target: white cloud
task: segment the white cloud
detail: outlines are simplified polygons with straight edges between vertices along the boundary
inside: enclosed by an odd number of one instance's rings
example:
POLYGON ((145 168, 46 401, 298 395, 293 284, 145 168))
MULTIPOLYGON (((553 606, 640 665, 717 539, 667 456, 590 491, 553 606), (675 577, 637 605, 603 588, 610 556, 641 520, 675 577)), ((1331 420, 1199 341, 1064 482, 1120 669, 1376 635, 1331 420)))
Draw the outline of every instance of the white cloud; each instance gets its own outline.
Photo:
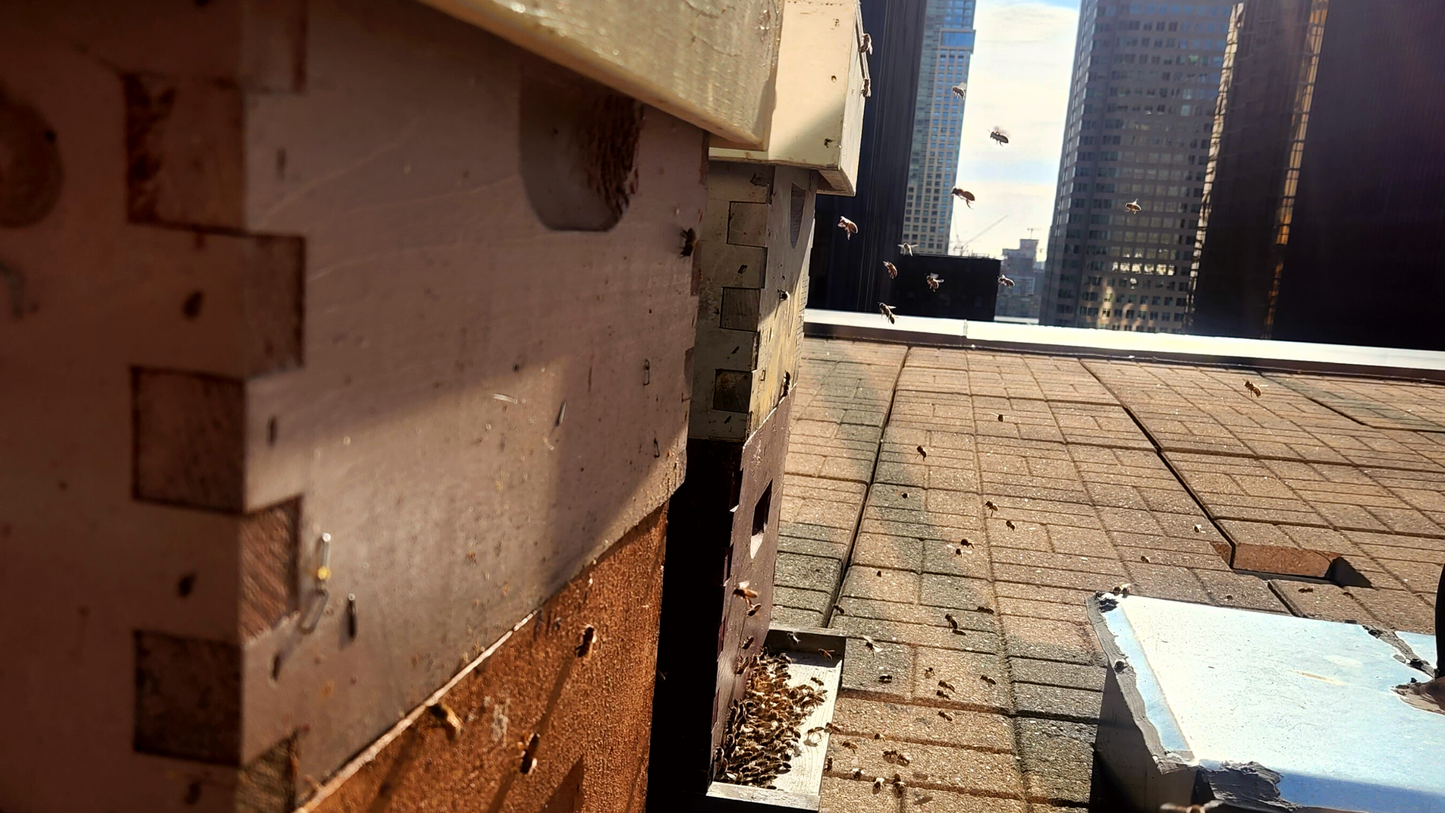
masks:
POLYGON ((1058 0, 978 0, 975 14, 976 44, 969 71, 968 92, 960 135, 961 147, 958 183, 978 197, 974 207, 955 206, 953 235, 968 240, 1006 214, 1007 218, 972 242, 969 252, 999 257, 1003 248, 1012 248, 1034 228, 1033 237, 1046 241, 1052 213, 1063 134, 1078 21, 1077 1, 1061 7, 1058 0), (1007 131, 1012 143, 1001 148, 987 137, 995 126, 1007 131))

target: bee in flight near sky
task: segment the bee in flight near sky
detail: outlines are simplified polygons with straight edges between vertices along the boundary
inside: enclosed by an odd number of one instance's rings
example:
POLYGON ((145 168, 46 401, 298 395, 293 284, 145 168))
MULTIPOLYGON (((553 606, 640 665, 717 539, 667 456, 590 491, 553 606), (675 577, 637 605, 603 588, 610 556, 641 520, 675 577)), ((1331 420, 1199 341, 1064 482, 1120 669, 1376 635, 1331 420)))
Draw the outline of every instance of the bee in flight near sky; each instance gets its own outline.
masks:
POLYGON ((954 95, 961 99, 965 99, 967 87, 966 83, 961 83, 952 87, 951 90, 954 95))
POLYGON ((998 279, 999 284, 1006 288, 1012 288, 1016 285, 1014 281, 1006 276, 1001 274, 998 279))
POLYGON ((1009 136, 1001 128, 995 127, 991 132, 989 137, 1001 146, 1009 144, 1010 140, 1009 136))
POLYGON ((976 196, 972 193, 959 187, 954 187, 951 193, 965 202, 969 208, 972 208, 972 203, 976 200, 976 196))
POLYGON ((888 261, 883 261, 883 264, 888 274, 891 279, 896 279, 898 275, 898 270, 895 264, 888 261))
POLYGON ((931 273, 926 277, 926 281, 931 291, 938 292, 939 286, 944 280, 935 273, 931 273))
POLYGON ((914 256, 914 249, 918 246, 915 244, 901 243, 897 245, 904 256, 914 256))
POLYGON ((838 224, 838 227, 844 230, 849 239, 858 232, 858 228, 857 224, 845 217, 840 216, 838 224))
POLYGON ((896 316, 894 308, 884 303, 880 302, 879 305, 880 312, 888 319, 890 323, 896 323, 896 316))
POLYGON ((1137 199, 1127 203, 1123 206, 1128 214, 1138 214, 1143 210, 1137 199))

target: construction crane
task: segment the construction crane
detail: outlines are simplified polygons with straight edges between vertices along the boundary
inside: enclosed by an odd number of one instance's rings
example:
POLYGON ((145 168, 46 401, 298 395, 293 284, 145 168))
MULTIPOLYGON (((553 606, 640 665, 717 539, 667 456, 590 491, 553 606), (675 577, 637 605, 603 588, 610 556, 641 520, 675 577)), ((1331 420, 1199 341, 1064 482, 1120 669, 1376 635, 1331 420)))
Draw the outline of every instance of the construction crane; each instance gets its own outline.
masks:
POLYGON ((981 231, 961 243, 961 250, 966 253, 971 243, 984 235, 1009 217, 1009 215, 1005 215, 993 222, 981 231))

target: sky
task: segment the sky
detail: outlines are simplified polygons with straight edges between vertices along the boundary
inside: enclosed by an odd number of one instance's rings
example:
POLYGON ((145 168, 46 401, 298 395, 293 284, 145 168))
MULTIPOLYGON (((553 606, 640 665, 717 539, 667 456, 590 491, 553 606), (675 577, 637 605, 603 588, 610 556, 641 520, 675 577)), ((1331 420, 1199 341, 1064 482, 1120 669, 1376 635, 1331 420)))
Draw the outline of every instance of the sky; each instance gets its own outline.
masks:
POLYGON ((1019 240, 1031 235, 1041 241, 1039 259, 1043 259, 1056 189, 1079 12, 1079 0, 977 0, 975 15, 976 44, 970 67, 961 142, 958 185, 977 195, 973 208, 956 206, 951 232, 954 241, 972 240, 965 252, 1000 257, 1003 248, 1017 248, 1019 240), (999 147, 987 137, 994 127, 1000 127, 1010 136, 1010 145, 999 147))

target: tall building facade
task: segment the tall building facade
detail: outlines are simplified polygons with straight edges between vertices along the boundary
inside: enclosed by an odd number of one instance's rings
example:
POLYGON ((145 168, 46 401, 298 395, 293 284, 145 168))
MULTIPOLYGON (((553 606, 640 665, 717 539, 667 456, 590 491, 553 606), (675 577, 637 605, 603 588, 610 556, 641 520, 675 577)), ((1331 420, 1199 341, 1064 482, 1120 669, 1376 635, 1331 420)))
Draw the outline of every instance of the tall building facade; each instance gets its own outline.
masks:
POLYGON ((1037 319, 1039 315, 1040 299, 1039 295, 1040 275, 1036 268, 1039 240, 1030 238, 1021 240, 1017 249, 1003 249, 1002 274, 1015 283, 1010 287, 999 286, 995 315, 1024 319, 1037 319))
POLYGON ((1218 113, 1217 138, 1206 195, 1191 333, 1445 350, 1437 309, 1445 294, 1445 242, 1440 236, 1445 186, 1445 72, 1438 64, 1439 43, 1445 40, 1445 5, 1397 0, 1276 0, 1243 4, 1236 13, 1218 113))
POLYGON ((965 99, 952 90, 956 85, 966 87, 975 36, 973 25, 975 0, 927 0, 924 41, 921 54, 917 95, 912 118, 913 128, 902 241, 919 245, 920 252, 945 253, 949 250, 949 238, 955 201, 950 192, 956 180, 965 99))
POLYGON ((1191 277, 1215 111, 1233 2, 1155 3, 1083 0, 1054 216, 1051 226, 1040 318, 1043 324, 1153 332, 1183 333, 1190 305, 1191 277))
POLYGON ((861 0, 864 28, 871 36, 874 52, 869 61, 872 94, 865 108, 855 197, 817 196, 815 230, 809 270, 809 307, 876 312, 878 300, 887 298, 891 283, 881 262, 895 259, 904 227, 907 183, 915 105, 920 83, 920 56, 928 39, 927 14, 932 0, 861 0), (840 215, 858 224, 859 233, 848 238, 837 226, 840 215))

